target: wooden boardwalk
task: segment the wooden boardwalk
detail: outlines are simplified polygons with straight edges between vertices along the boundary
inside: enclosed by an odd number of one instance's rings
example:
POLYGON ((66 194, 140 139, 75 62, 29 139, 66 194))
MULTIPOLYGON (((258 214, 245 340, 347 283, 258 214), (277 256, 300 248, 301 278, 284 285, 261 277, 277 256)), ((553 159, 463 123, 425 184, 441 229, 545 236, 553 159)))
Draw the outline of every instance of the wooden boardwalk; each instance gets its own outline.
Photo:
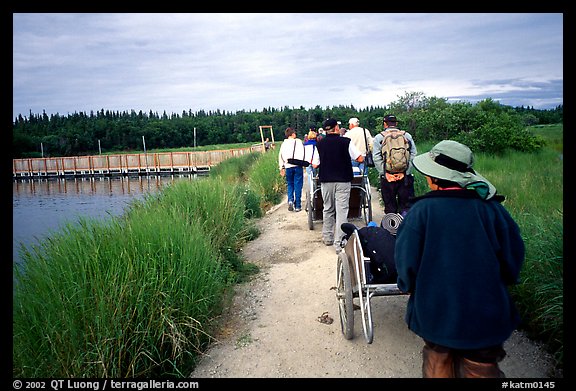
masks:
POLYGON ((235 157, 254 152, 262 152, 263 145, 257 144, 249 147, 225 150, 182 152, 149 153, 63 157, 33 158, 13 159, 13 179, 21 178, 101 176, 124 175, 155 175, 179 173, 196 173, 209 172, 211 167, 216 165, 229 158, 235 157))

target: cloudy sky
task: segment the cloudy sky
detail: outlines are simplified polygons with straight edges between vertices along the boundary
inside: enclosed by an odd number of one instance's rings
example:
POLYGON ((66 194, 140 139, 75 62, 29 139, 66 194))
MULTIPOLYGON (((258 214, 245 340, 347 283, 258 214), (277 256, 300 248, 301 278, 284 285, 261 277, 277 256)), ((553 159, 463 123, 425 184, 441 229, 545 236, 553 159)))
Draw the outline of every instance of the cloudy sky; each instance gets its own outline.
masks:
POLYGON ((491 98, 507 105, 548 109, 563 103, 563 13, 468 13, 400 14, 370 13, 366 14, 262 13, 250 14, 200 13, 196 14, 108 13, 14 13, 13 18, 13 116, 45 113, 62 115, 102 110, 180 113, 190 110, 260 110, 268 108, 352 105, 357 108, 388 105, 409 91, 456 101, 475 101, 491 98))

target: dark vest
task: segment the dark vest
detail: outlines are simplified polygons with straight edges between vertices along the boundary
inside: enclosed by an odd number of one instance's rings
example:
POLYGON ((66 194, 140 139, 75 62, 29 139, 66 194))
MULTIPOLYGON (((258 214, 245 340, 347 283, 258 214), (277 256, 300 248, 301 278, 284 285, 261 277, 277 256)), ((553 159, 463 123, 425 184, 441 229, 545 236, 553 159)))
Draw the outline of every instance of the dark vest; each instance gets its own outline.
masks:
POLYGON ((353 179, 353 172, 352 168, 351 157, 348 150, 351 139, 346 137, 342 137, 338 134, 328 134, 316 143, 320 160, 319 171, 319 178, 320 182, 351 182, 353 179))

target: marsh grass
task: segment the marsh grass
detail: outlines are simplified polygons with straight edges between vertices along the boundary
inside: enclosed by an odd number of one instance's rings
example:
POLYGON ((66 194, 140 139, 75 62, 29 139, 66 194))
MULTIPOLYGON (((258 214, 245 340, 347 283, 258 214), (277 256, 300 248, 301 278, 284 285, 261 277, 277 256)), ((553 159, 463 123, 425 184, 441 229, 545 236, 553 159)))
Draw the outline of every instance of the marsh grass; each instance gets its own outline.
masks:
POLYGON ((259 234, 246 216, 247 191, 258 200, 270 197, 248 187, 248 173, 260 158, 251 156, 238 158, 236 168, 232 161, 220 172, 192 182, 179 181, 167 186, 160 192, 134 201, 123 215, 106 220, 81 219, 48 236, 46 240, 24 252, 22 266, 13 268, 15 282, 13 298, 13 376, 36 378, 133 377, 186 376, 210 342, 222 310, 230 301, 234 284, 259 270, 252 265, 245 264, 238 251, 244 243, 259 234))
POLYGON ((260 206, 261 210, 268 210, 273 206, 277 204, 281 201, 283 195, 286 191, 286 184, 284 178, 280 176, 278 166, 278 151, 272 150, 260 156, 258 164, 253 167, 248 180, 248 187, 257 193, 261 195, 260 202, 260 206))
POLYGON ((563 367, 563 185, 563 164, 556 147, 548 147, 541 151, 533 153, 507 152, 503 157, 480 156, 477 163, 478 171, 491 180, 501 194, 506 196, 505 206, 519 225, 526 248, 526 255, 519 282, 511 291, 523 318, 522 328, 533 337, 546 343, 555 358, 559 368, 563 367))
POLYGON ((15 375, 25 377, 125 377, 179 373, 178 368, 211 341, 207 333, 218 310, 226 285, 227 273, 212 245, 198 225, 185 226, 177 212, 166 213, 161 218, 145 209, 138 209, 126 220, 113 220, 105 225, 99 221, 85 220, 76 225, 68 225, 63 231, 44 242, 42 251, 24 256, 26 267, 17 277, 18 283, 14 293, 14 357, 15 375))

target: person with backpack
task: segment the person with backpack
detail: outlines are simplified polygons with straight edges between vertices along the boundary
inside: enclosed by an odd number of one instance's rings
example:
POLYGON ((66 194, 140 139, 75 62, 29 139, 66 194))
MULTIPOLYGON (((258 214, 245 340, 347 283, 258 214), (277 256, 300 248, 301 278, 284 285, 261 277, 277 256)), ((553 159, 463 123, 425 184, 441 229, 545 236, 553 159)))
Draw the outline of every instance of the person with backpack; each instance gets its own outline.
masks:
POLYGON ((383 120, 383 124, 384 130, 375 136, 373 140, 373 154, 375 166, 379 173, 380 181, 380 189, 383 202, 385 214, 392 213, 396 213, 400 214, 404 217, 410 207, 409 201, 414 195, 414 177, 412 173, 412 161, 417 153, 417 149, 411 134, 397 128, 398 121, 395 115, 386 115, 383 120))

